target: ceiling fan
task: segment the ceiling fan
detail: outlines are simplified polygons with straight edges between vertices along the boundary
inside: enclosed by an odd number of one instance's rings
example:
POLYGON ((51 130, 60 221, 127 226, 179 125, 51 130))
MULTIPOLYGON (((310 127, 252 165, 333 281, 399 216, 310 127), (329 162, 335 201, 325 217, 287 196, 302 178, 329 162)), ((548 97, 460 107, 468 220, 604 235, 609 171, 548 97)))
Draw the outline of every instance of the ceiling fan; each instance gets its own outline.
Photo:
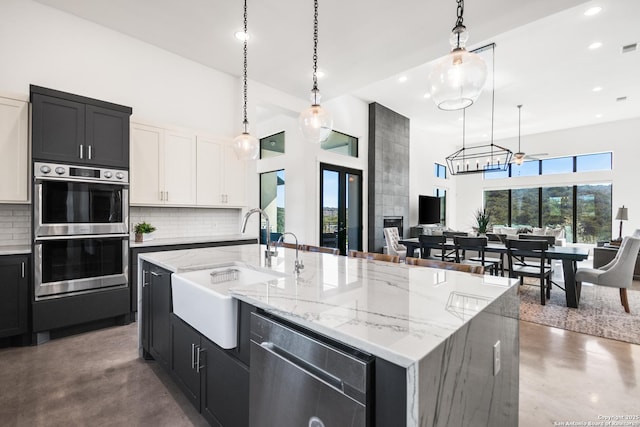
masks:
POLYGON ((531 160, 541 160, 537 157, 542 156, 547 156, 549 153, 538 153, 526 155, 521 149, 521 146, 520 142, 521 138, 521 113, 522 103, 516 107, 518 107, 518 150, 513 156, 511 163, 515 163, 517 165, 521 165, 525 161, 525 157, 531 160))

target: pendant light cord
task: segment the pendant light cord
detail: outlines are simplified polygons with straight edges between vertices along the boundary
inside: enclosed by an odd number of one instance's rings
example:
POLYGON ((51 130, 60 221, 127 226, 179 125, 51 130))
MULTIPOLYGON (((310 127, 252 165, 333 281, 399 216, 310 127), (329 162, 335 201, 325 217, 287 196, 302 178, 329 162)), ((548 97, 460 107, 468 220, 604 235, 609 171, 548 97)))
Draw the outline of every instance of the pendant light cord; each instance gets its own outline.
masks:
POLYGON ((247 25, 247 0, 244 0, 244 43, 243 54, 244 58, 243 65, 243 123, 244 133, 248 133, 247 105, 247 70, 248 66, 247 61, 247 44, 248 40, 247 25))
POLYGON ((457 18, 456 23, 452 31, 456 36, 456 49, 460 49, 460 34, 467 28, 463 24, 464 0, 457 0, 457 18))
POLYGON ((318 47, 318 0, 314 0, 314 22, 313 45, 313 86, 312 90, 314 98, 313 104, 316 105, 318 104, 317 99, 318 90, 317 81, 317 65, 318 57, 317 53, 318 47))
POLYGON ((517 106, 519 111, 518 116, 518 151, 520 154, 521 150, 520 142, 521 138, 521 109, 522 105, 519 105, 517 106))
POLYGON ((492 116, 491 123, 491 145, 493 145, 494 139, 494 123, 495 101, 495 42, 492 45, 492 93, 491 118, 492 116))

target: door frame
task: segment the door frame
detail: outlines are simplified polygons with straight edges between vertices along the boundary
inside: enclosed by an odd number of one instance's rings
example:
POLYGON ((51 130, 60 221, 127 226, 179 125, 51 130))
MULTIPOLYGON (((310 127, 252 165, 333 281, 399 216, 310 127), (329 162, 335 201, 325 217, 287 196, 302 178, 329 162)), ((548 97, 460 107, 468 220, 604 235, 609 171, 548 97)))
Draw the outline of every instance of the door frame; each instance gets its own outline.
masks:
MULTIPOLYGON (((357 250, 362 250, 363 234, 363 171, 358 169, 321 162, 320 163, 319 172, 320 180, 319 203, 319 219, 318 228, 320 245, 322 244, 323 224, 324 173, 325 170, 336 172, 339 174, 338 187, 338 223, 346 221, 346 174, 358 175, 360 179, 359 191, 357 197, 360 209, 359 228, 357 246, 357 250)), ((340 255, 347 255, 346 244, 346 240, 343 241, 338 235, 337 247, 340 249, 340 255)))

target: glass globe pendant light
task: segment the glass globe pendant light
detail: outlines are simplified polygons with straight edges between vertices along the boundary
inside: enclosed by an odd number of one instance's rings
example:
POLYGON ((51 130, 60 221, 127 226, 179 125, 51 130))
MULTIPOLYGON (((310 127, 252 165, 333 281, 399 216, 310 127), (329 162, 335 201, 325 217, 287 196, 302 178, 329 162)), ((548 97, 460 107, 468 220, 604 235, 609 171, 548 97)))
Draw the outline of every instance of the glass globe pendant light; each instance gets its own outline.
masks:
POLYGON ((458 110, 471 106, 479 96, 485 84, 487 76, 487 67, 485 61, 476 53, 467 51, 465 47, 468 37, 468 32, 463 23, 464 0, 457 0, 457 21, 450 37, 451 52, 436 63, 429 77, 430 85, 430 91, 432 98, 438 107, 443 110, 458 110))
POLYGON ((299 125, 305 139, 314 143, 321 143, 327 140, 331 133, 333 126, 333 121, 331 113, 320 105, 321 96, 317 84, 317 61, 318 57, 317 53, 318 41, 318 0, 314 0, 314 33, 313 38, 314 42, 313 65, 313 86, 310 98, 311 102, 311 106, 300 114, 299 119, 299 125))
POLYGON ((246 160, 257 159, 259 152, 259 141, 249 133, 249 125, 247 117, 247 39, 247 0, 244 0, 244 42, 243 55, 244 59, 243 66, 243 132, 234 139, 233 143, 233 147, 237 157, 242 160, 246 160))

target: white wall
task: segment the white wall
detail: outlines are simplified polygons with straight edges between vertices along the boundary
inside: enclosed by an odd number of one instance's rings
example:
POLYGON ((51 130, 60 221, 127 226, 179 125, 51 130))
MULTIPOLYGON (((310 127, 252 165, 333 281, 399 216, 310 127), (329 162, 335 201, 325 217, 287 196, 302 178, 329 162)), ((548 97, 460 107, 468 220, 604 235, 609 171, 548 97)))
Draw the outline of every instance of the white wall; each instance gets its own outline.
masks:
MULTIPOLYGON (((640 118, 632 119, 533 135, 527 135, 520 139, 525 152, 547 152, 549 157, 559 157, 578 154, 584 154, 613 151, 613 170, 570 174, 546 175, 534 177, 521 177, 505 179, 483 180, 481 175, 471 175, 455 177, 457 190, 456 197, 457 201, 456 220, 457 228, 465 230, 474 225, 472 212, 483 205, 483 190, 488 189, 500 189, 551 186, 581 183, 612 183, 613 192, 612 209, 614 218, 618 207, 624 205, 628 207, 629 219, 624 225, 624 234, 629 234, 635 229, 640 227, 640 197, 637 196, 640 179, 640 169, 637 162, 640 157, 640 118)), ((507 147, 517 147, 517 139, 506 139, 495 143, 507 147)), ((614 220, 612 225, 613 237, 617 237, 619 222, 614 220)))
POLYGON ((410 134, 410 205, 409 226, 414 226, 418 224, 418 195, 434 195, 434 188, 442 188, 447 190, 447 227, 457 229, 457 218, 455 214, 457 207, 456 190, 458 186, 458 179, 450 176, 447 170, 447 179, 436 178, 434 172, 434 163, 439 163, 446 166, 445 157, 453 152, 460 141, 450 136, 439 135, 411 125, 410 134))
POLYGON ((29 94, 29 83, 134 107, 132 115, 136 118, 201 130, 210 134, 231 136, 240 130, 240 112, 238 79, 234 77, 185 59, 146 43, 30 0, 1 0, 0 5, 0 55, 4 64, 0 69, 0 89, 10 93, 29 94))

